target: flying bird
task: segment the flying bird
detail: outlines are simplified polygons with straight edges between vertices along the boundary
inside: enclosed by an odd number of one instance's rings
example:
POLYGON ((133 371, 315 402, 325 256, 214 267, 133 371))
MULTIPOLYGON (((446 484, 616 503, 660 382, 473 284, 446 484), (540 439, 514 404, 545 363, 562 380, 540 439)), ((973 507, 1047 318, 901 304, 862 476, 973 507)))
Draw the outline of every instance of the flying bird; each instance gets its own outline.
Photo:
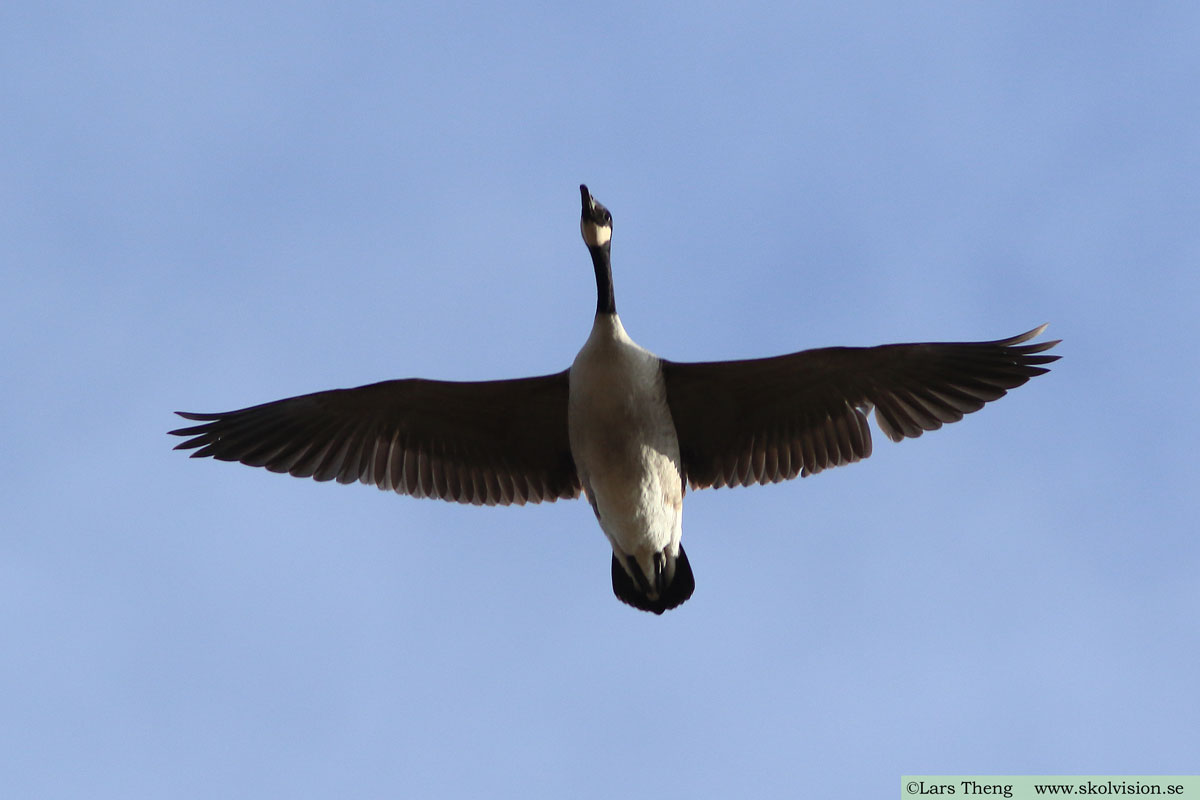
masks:
POLYGON ((187 438, 175 449, 321 481, 360 482, 411 496, 485 505, 517 505, 586 496, 612 549, 611 576, 615 597, 635 608, 660 614, 685 602, 694 593, 694 576, 681 542, 683 499, 687 489, 774 483, 865 459, 873 450, 867 415, 873 410, 879 430, 895 442, 957 421, 1049 369, 1042 366, 1060 357, 1043 354, 1062 340, 1031 343, 1047 325, 1010 338, 983 342, 893 344, 874 347, 830 347, 753 360, 686 363, 661 359, 629 338, 616 311, 610 259, 613 224, 610 212, 581 184, 581 233, 591 256, 597 287, 597 307, 591 332, 569 369, 542 376, 485 382, 453 382, 411 378, 304 395, 222 413, 176 413, 199 424, 169 432, 187 438))

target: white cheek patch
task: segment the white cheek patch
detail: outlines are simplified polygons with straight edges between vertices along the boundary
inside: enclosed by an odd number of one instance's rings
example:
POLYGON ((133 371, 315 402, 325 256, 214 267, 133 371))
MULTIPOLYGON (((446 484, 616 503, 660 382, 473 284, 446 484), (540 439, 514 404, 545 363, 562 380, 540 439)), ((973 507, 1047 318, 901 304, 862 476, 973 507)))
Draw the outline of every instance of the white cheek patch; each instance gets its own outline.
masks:
POLYGON ((586 220, 582 220, 580 225, 582 236, 588 247, 602 247, 610 241, 612 232, 611 226, 602 225, 586 220))

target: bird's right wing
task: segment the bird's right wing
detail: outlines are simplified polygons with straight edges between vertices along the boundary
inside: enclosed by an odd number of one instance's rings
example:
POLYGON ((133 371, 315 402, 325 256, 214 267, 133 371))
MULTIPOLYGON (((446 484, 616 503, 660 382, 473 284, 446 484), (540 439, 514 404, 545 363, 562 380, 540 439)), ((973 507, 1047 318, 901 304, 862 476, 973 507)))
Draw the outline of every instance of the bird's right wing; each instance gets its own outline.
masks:
POLYGON ((867 458, 871 452, 871 435, 866 416, 873 406, 880 429, 894 442, 936 429, 978 409, 1047 370, 1043 365, 1060 357, 1041 354, 1059 342, 1025 344, 1042 333, 1046 325, 1004 340, 981 342, 897 344, 866 348, 828 347, 756 360, 697 363, 662 362, 667 399, 679 438, 681 457, 689 485, 698 488, 772 483, 867 458))
POLYGON ((175 449, 193 449, 192 457, 211 457, 321 481, 361 482, 407 495, 476 504, 507 505, 578 497, 581 488, 569 447, 567 423, 568 372, 505 381, 457 382, 406 379, 304 395, 229 412, 210 414, 178 412, 181 417, 203 423, 169 432, 189 438, 175 449))

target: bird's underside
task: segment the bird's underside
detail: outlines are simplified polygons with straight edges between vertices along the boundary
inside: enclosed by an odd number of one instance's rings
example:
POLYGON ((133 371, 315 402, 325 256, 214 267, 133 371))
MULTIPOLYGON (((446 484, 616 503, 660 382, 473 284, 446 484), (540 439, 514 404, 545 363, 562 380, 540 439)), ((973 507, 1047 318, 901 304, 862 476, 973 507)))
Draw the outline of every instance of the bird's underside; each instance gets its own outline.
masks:
MULTIPOLYGON (((361 482, 403 494, 481 505, 521 504, 579 497, 581 486, 570 450, 566 416, 568 372, 515 380, 468 383, 407 379, 299 396, 229 412, 202 414, 178 412, 198 424, 170 432, 186 438, 176 449, 193 450, 191 456, 238 462, 320 481, 361 482)), ((878 427, 893 441, 919 436, 963 417, 1043 372, 1058 356, 1042 354, 1058 342, 1030 343, 1044 327, 995 342, 903 344, 866 348, 826 348, 766 359, 703 363, 661 362, 667 400, 676 429, 683 477, 692 489, 774 483, 860 460, 872 454, 868 412, 873 408, 878 427)))

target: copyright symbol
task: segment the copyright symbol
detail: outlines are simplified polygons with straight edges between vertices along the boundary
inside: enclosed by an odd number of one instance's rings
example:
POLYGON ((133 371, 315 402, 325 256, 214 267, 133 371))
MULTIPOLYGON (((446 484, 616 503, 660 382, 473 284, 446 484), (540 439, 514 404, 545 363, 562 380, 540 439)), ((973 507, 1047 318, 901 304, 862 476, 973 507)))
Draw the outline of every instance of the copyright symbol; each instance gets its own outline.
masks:
POLYGON ((920 789, 920 784, 915 781, 911 781, 906 784, 906 791, 910 794, 917 794, 920 789))

